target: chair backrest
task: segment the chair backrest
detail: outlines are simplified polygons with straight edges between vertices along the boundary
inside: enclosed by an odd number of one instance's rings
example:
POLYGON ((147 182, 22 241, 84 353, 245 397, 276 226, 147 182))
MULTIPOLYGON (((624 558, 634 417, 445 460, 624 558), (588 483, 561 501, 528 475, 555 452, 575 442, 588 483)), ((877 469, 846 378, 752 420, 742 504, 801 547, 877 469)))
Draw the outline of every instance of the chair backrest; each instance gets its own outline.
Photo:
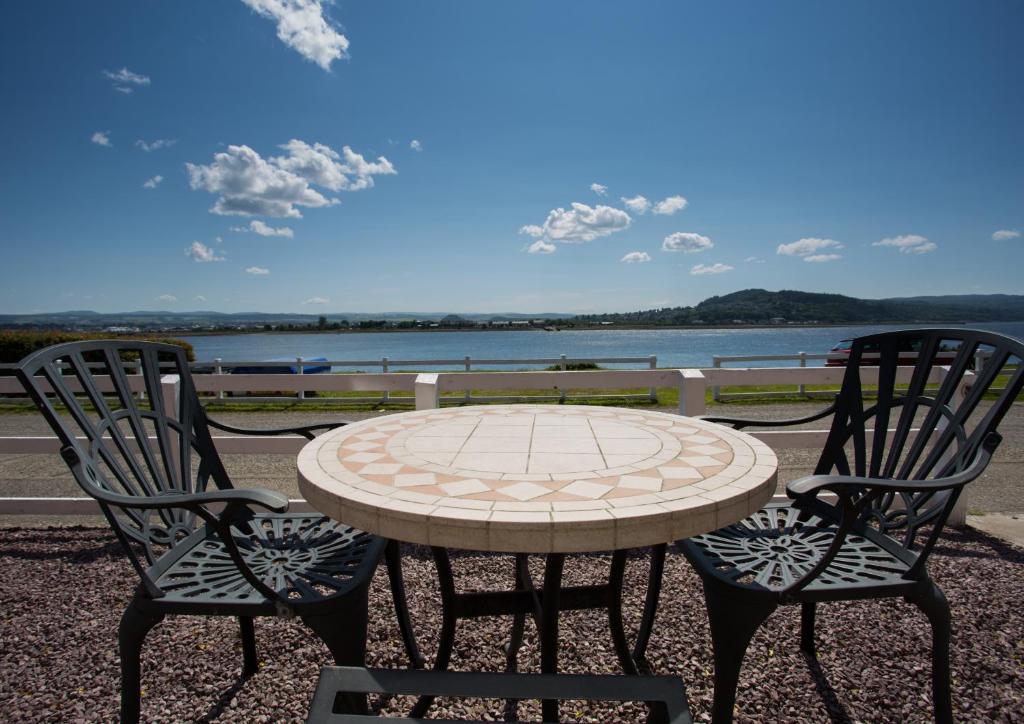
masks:
MULTIPOLYGON (((1024 343, 998 334, 968 329, 910 329, 859 337, 853 341, 830 432, 815 472, 887 479, 923 480, 953 475, 969 467, 986 437, 995 430, 1024 385, 1024 343), (861 380, 877 370, 877 397, 873 401, 865 397, 873 385, 861 380)), ((901 538, 905 548, 913 548, 920 527, 932 523, 941 528, 959 496, 959 489, 937 493, 905 493, 885 495, 870 503, 864 517, 886 533, 901 538)), ((930 539, 924 554, 935 540, 930 539)))
MULTIPOLYGON (((38 351, 22 360, 17 370, 20 381, 60 440, 62 456, 80 485, 89 495, 100 498, 103 492, 135 497, 160 495, 171 492, 202 493, 211 479, 218 488, 232 487, 215 448, 193 384, 184 349, 172 345, 126 340, 98 340, 60 344, 38 351)), ((166 508, 158 511, 133 508, 129 504, 113 506, 100 502, 104 512, 140 573, 144 570, 130 543, 141 544, 149 564, 196 529, 195 516, 187 511, 166 508)))

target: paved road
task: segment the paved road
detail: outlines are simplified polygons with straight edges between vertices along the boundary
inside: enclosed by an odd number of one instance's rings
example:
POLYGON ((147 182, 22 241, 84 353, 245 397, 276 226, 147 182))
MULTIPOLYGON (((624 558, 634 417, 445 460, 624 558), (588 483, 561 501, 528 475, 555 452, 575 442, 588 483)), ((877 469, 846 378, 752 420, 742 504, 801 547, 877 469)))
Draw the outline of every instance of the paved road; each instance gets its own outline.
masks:
MULTIPOLYGON (((1024 405, 1015 405, 1001 426, 1004 442, 986 473, 969 487, 969 509, 973 512, 1024 513, 1024 487, 1017 478, 1024 460, 1024 405)), ((78 496, 83 495, 57 455, 0 455, 0 497, 19 496, 78 496)), ((237 487, 262 487, 281 491, 291 497, 299 497, 294 457, 287 455, 226 455, 225 464, 237 487)), ((227 423, 251 428, 277 427, 343 419, 352 420, 386 413, 283 412, 279 413, 223 413, 217 417, 227 423)), ((816 409, 814 403, 804 404, 750 405, 732 404, 717 406, 713 414, 770 419, 803 416, 816 409)), ((780 493, 787 482, 812 472, 817 456, 816 450, 780 450, 780 493)), ((0 414, 0 436, 50 435, 45 422, 36 414, 0 414)), ((33 518, 21 516, 0 516, 0 526, 64 523, 68 524, 100 522, 97 517, 33 518)), ((802 426, 811 429, 825 429, 827 420, 802 426)))

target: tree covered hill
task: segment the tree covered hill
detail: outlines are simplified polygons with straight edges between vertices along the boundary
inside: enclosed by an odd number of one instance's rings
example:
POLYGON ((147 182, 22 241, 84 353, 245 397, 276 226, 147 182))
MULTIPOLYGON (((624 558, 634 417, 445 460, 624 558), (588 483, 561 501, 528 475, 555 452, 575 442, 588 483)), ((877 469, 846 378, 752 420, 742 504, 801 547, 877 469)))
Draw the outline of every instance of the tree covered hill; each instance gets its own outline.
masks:
POLYGON ((1007 321, 1024 320, 1024 295, 986 295, 942 296, 869 300, 834 294, 813 293, 788 290, 774 292, 761 289, 748 289, 721 296, 711 297, 695 306, 654 309, 628 313, 578 316, 577 322, 646 325, 731 324, 737 323, 764 324, 774 321, 805 323, 845 323, 1007 321))

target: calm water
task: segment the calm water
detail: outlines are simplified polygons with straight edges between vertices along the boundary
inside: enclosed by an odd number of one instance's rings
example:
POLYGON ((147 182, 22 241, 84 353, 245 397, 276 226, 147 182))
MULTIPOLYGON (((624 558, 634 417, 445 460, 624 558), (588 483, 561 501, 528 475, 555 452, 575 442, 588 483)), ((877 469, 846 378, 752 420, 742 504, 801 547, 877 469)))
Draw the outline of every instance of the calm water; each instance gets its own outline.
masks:
MULTIPOLYGON (((475 359, 557 358, 561 353, 571 357, 615 357, 656 355, 659 367, 710 367, 714 355, 826 353, 838 340, 900 327, 880 326, 801 328, 662 330, 521 331, 371 333, 319 334, 252 334, 184 337, 194 346, 197 360, 250 361, 300 357, 324 357, 331 360, 372 360, 386 356, 391 360, 460 359, 467 355, 475 359)), ((1024 322, 1012 323, 979 323, 972 325, 1024 339, 1024 322)), ((462 367, 416 365, 415 369, 457 369, 462 367)), ((530 369, 530 365, 514 364, 491 368, 530 369)), ((757 366, 793 364, 789 362, 764 362, 757 366)), ((607 364, 611 367, 637 366, 607 364)), ((371 371, 371 367, 364 365, 359 368, 371 371)))

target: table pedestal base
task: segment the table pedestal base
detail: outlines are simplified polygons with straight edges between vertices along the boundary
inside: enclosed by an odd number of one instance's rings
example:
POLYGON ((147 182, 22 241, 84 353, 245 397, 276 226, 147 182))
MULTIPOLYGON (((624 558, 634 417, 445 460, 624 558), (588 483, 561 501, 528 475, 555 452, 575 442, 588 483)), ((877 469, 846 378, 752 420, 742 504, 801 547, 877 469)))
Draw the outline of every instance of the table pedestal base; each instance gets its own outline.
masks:
MULTIPOLYGON (((506 657, 507 670, 515 671, 524 633, 526 616, 531 615, 538 629, 540 641, 542 673, 558 673, 559 611, 603 608, 607 610, 612 641, 622 669, 627 675, 639 674, 637 664, 643 662, 657 610, 666 548, 666 543, 652 547, 651 564, 643 614, 633 649, 629 648, 622 620, 622 592, 627 552, 619 549, 613 553, 608 582, 604 584, 562 587, 565 553, 547 553, 542 589, 536 589, 529 571, 527 554, 516 554, 514 588, 508 591, 485 591, 457 592, 447 549, 432 547, 440 584, 443 620, 438 651, 434 670, 447 670, 454 644, 457 619, 499 615, 512 615, 514 620, 506 657)), ((546 699, 543 703, 544 721, 558 721, 558 702, 546 699)), ((411 717, 423 717, 434 697, 422 697, 413 709, 411 717)))

